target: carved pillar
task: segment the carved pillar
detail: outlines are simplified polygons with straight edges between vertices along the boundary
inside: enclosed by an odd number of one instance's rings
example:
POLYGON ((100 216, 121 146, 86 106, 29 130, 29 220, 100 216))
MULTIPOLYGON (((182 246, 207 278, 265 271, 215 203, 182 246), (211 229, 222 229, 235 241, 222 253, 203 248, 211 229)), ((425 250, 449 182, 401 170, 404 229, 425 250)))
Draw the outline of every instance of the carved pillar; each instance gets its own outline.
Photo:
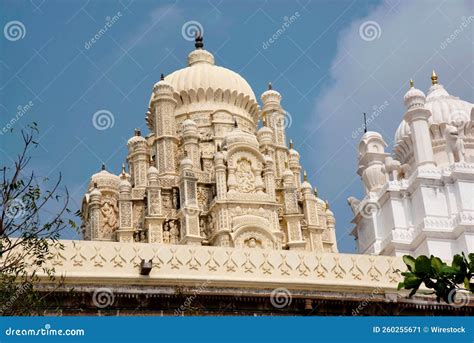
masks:
POLYGON ((216 194, 217 200, 222 200, 226 198, 227 191, 226 168, 224 164, 224 155, 219 150, 215 155, 215 164, 216 190, 216 194))
POLYGON ((268 90, 262 94, 261 98, 263 103, 262 114, 266 124, 272 131, 274 136, 274 142, 275 156, 274 158, 276 170, 276 177, 278 178, 282 176, 283 171, 288 160, 287 155, 288 150, 286 146, 286 132, 285 134, 286 123, 285 112, 280 105, 281 99, 281 95, 272 89, 270 84, 268 90))
POLYGON ((90 194, 89 214, 90 224, 90 232, 89 236, 91 240, 95 240, 99 239, 101 220, 100 222, 101 212, 100 214, 101 199, 102 195, 100 191, 97 187, 97 184, 94 184, 94 187, 90 194))
POLYGON ((141 136, 141 133, 139 129, 135 129, 135 136, 129 139, 128 143, 129 153, 127 158, 130 166, 131 174, 133 182, 133 186, 136 188, 145 188, 147 184, 147 174, 149 156, 148 153, 148 146, 145 138, 141 136))
POLYGON ((180 176, 180 193, 181 207, 179 213, 181 224, 181 235, 183 244, 200 245, 203 238, 201 237, 199 223, 199 211, 197 199, 197 179, 193 171, 193 162, 188 158, 186 158, 181 161, 180 168, 181 169, 180 176))
POLYGON ((292 250, 303 250, 305 247, 305 243, 303 239, 301 228, 301 219, 304 217, 299 212, 297 194, 297 190, 292 172, 287 168, 283 173, 284 199, 284 213, 283 217, 286 224, 286 228, 288 233, 288 247, 292 250))
POLYGON ((156 163, 155 167, 158 169, 159 175, 172 176, 176 176, 177 166, 176 155, 178 140, 176 136, 176 125, 174 113, 176 105, 176 101, 173 97, 173 87, 165 81, 162 74, 162 79, 154 86, 152 103, 151 105, 155 118, 154 122, 155 126, 154 130, 156 134, 156 163))
POLYGON ((163 223, 165 219, 162 212, 161 189, 159 186, 158 177, 158 170, 153 166, 151 166, 148 171, 147 204, 147 215, 145 218, 145 226, 148 231, 148 242, 153 243, 163 243, 163 223))
POLYGON ((264 178, 265 185, 266 191, 270 199, 270 201, 275 201, 275 184, 274 169, 274 165, 273 161, 270 156, 265 156, 264 178))
POLYGON ((199 139, 199 134, 197 124, 193 121, 188 119, 183 122, 182 129, 182 133, 184 150, 187 156, 192 162, 195 169, 200 169, 200 157, 198 141, 199 139))
MULTIPOLYGON (((433 153, 433 149, 431 139, 428 120, 431 115, 430 110, 423 108, 426 100, 424 93, 414 87, 411 81, 411 87, 404 97, 404 101, 407 111, 404 116, 404 119, 408 124, 410 128, 415 160, 418 167, 423 166, 429 166, 434 167, 435 165, 433 153)), ((437 79, 436 75, 432 76, 433 85, 437 84, 437 79)))
POLYGON ((132 191, 132 187, 130 183, 127 179, 125 175, 124 170, 122 170, 121 181, 119 185, 119 227, 116 233, 116 240, 120 242, 133 242, 133 236, 134 232, 133 223, 132 197, 131 193, 132 191))
POLYGON ((293 143, 290 139, 289 160, 289 167, 293 174, 295 178, 297 187, 300 188, 301 186, 301 172, 300 157, 299 153, 295 150, 293 148, 293 143))

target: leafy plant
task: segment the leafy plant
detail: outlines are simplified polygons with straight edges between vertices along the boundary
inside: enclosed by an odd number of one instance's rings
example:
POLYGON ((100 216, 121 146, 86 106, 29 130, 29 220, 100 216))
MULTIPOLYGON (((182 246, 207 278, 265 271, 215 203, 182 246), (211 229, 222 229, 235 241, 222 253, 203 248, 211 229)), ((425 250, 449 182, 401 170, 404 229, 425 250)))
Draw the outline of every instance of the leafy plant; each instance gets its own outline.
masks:
POLYGON ((403 256, 403 262, 407 265, 408 271, 400 273, 405 277, 403 281, 399 283, 398 289, 412 289, 408 297, 412 297, 419 289, 423 283, 427 288, 434 290, 429 294, 436 294, 436 298, 439 303, 441 299, 447 303, 451 303, 458 290, 465 290, 474 293, 474 284, 472 280, 474 273, 474 253, 470 253, 467 259, 464 253, 455 255, 450 266, 439 258, 432 255, 429 258, 423 255, 416 258, 409 255, 403 256))
MULTIPOLYGON (((53 285, 59 286, 60 281, 55 279, 54 268, 48 266, 48 262, 55 256, 55 252, 64 248, 59 240, 61 231, 67 227, 77 228, 75 224, 69 217, 70 212, 67 207, 69 199, 67 189, 60 189, 61 175, 51 188, 45 189, 50 181, 46 179, 38 181, 34 172, 28 172, 30 159, 29 152, 39 144, 34 140, 38 133, 37 125, 34 123, 21 131, 22 142, 21 147, 16 159, 11 158, 11 164, 0 166, 0 315, 34 315, 41 314, 46 307, 45 298, 49 294, 38 291, 39 272, 48 277, 53 285), (51 207, 56 209, 51 212, 51 207)), ((50 308, 51 301, 47 300, 50 308)))

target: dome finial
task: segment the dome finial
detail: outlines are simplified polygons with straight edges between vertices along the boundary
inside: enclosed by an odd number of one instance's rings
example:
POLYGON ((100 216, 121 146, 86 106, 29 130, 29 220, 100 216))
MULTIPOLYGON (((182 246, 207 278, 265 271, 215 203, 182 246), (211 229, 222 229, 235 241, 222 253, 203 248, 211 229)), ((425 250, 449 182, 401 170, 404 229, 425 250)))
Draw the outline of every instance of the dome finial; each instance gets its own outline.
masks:
POLYGON ((317 196, 318 198, 318 192, 316 187, 315 186, 313 192, 316 198, 317 196))
POLYGON ((163 81, 164 79, 164 75, 165 74, 161 73, 160 80, 163 81))
POLYGON ((203 38, 202 34, 198 31, 196 32, 195 41, 195 48, 198 49, 202 49, 204 45, 203 44, 203 38))
POLYGON ((364 119, 364 133, 367 133, 367 125, 366 114, 364 111, 363 115, 364 119))
POLYGON ((272 90, 272 83, 270 82, 268 82, 268 90, 272 90))
POLYGON ((141 136, 141 130, 139 128, 135 128, 134 135, 137 136, 141 136))
POLYGON ((292 149, 293 149, 293 143, 292 139, 290 139, 289 144, 289 148, 292 149))
POLYGON ((307 174, 306 169, 303 174, 304 180, 306 183, 308 180, 307 174))
POLYGON ((410 84, 410 88, 413 88, 414 87, 414 83, 413 79, 410 79, 409 84, 410 84))
POLYGON ((106 167, 104 163, 102 163, 101 168, 101 170, 106 170, 106 167))
POLYGON ((438 84, 438 77, 435 71, 433 69, 431 77, 432 83, 432 85, 434 85, 438 84))

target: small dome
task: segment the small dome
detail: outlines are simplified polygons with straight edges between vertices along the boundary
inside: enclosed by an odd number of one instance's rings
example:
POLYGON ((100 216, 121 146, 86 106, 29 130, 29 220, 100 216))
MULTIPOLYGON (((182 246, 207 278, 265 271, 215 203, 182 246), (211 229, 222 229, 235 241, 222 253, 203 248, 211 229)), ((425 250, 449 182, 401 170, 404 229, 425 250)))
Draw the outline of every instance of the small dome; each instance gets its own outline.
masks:
POLYGON ((134 145, 138 143, 146 143, 146 139, 145 138, 141 136, 141 132, 139 128, 135 129, 135 134, 128 140, 127 145, 129 146, 134 145))
POLYGON ((153 88, 153 92, 157 95, 163 95, 161 94, 168 95, 172 95, 174 90, 171 84, 165 81, 164 79, 164 75, 162 73, 160 81, 155 84, 153 88))
POLYGON ((312 186, 308 181, 304 181, 301 185, 301 187, 302 191, 306 191, 311 192, 312 186))
POLYGON ((150 166, 148 169, 147 174, 150 175, 157 174, 159 173, 157 168, 154 166, 150 166))
POLYGON ((261 99, 264 104, 269 103, 271 103, 280 104, 281 100, 281 94, 273 89, 271 83, 269 83, 268 86, 268 90, 267 90, 261 95, 261 99))
POLYGON ((119 184, 119 192, 122 193, 131 193, 132 187, 130 181, 125 178, 122 178, 119 184))
POLYGON ((262 126, 257 132, 257 137, 260 144, 271 144, 273 141, 273 130, 266 126, 262 126))
POLYGON ((198 128, 197 123, 190 119, 187 119, 183 121, 182 126, 182 130, 184 135, 189 134, 194 134, 198 132, 198 128))
POLYGON ((120 180, 119 176, 113 174, 107 171, 103 165, 103 169, 99 172, 93 175, 92 174, 91 180, 89 186, 89 190, 92 190, 95 183, 99 189, 108 188, 114 189, 118 189, 118 186, 120 182, 120 180))
POLYGON ((407 109, 410 110, 416 108, 422 108, 425 103, 425 95, 422 91, 418 89, 413 86, 413 81, 410 81, 411 86, 407 93, 405 94, 404 99, 404 103, 407 109))
POLYGON ((180 167, 183 169, 191 168, 193 167, 193 163, 192 160, 187 157, 186 157, 182 159, 180 163, 180 167))

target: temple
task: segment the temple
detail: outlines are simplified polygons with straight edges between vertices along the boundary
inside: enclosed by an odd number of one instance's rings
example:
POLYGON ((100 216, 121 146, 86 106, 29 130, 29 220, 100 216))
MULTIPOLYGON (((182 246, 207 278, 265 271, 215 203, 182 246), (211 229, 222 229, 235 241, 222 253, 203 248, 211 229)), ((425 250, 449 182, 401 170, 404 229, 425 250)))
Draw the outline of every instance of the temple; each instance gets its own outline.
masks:
POLYGON ((395 134, 393 153, 389 154, 385 150, 387 144, 379 133, 371 131, 364 133, 359 145, 359 163, 357 173, 361 176, 365 190, 365 196, 361 201, 351 196, 348 201, 354 213, 354 226, 353 233, 357 240, 359 252, 365 254, 388 255, 435 255, 449 261, 455 253, 474 252, 474 105, 449 94, 443 86, 438 83, 438 77, 434 71, 431 77, 432 85, 426 95, 410 82, 410 88, 403 99, 407 110, 395 134))
POLYGON ((335 219, 326 202, 319 198, 302 171, 299 154, 290 142, 288 147, 285 129, 285 111, 281 104, 281 95, 270 86, 261 96, 261 109, 252 89, 239 74, 214 64, 214 56, 203 48, 202 37, 196 37, 195 50, 188 55, 188 66, 163 77, 154 85, 146 118, 149 134, 144 137, 137 128, 134 136, 128 140, 127 172, 124 166, 119 176, 104 169, 93 175, 82 205, 83 233, 86 240, 159 243, 175 245, 203 245, 227 247, 302 250, 318 252, 337 252, 335 233, 335 219))

